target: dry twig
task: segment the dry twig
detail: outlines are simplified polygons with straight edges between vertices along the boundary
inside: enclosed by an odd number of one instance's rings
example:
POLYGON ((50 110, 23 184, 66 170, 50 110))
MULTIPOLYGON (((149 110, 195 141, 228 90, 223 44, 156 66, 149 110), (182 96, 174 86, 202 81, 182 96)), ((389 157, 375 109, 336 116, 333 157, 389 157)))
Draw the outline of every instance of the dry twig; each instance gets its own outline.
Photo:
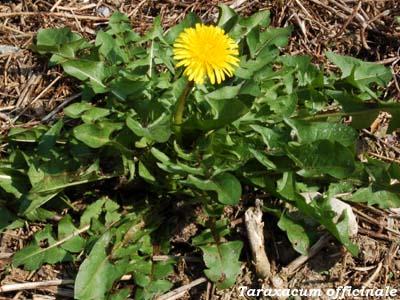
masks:
POLYGON ((309 250, 309 253, 305 255, 300 256, 294 260, 284 269, 284 273, 290 276, 294 274, 298 268, 299 268, 306 262, 311 258, 313 257, 327 245, 332 238, 332 237, 329 233, 325 233, 309 250))
POLYGON ((262 218, 263 214, 261 209, 262 205, 262 200, 256 199, 255 207, 250 207, 245 213, 245 223, 248 237, 252 254, 253 262, 255 266, 256 272, 259 278, 268 279, 271 275, 271 269, 269 261, 265 251, 264 238, 264 223, 262 222, 262 218))
POLYGON ((31 12, 21 11, 19 12, 0 13, 0 18, 6 18, 22 16, 26 16, 45 17, 45 16, 52 17, 65 18, 82 20, 99 21, 108 21, 108 18, 104 17, 100 17, 87 15, 76 15, 69 13, 47 12, 31 12))
POLYGON ((186 292, 192 288, 205 282, 207 282, 207 279, 204 277, 202 277, 195 280, 188 284, 178 288, 163 295, 155 299, 158 300, 173 300, 178 299, 183 296, 186 292))
POLYGON ((368 278, 368 280, 364 283, 363 284, 364 287, 369 287, 374 280, 378 277, 379 273, 382 268, 383 264, 384 263, 380 262, 379 263, 376 268, 372 275, 368 278))
POLYGON ((19 291, 32 289, 36 289, 42 287, 50 286, 69 285, 74 283, 74 280, 70 279, 59 279, 55 280, 51 280, 34 282, 30 282, 11 284, 4 285, 0 287, 0 293, 15 291, 19 291))

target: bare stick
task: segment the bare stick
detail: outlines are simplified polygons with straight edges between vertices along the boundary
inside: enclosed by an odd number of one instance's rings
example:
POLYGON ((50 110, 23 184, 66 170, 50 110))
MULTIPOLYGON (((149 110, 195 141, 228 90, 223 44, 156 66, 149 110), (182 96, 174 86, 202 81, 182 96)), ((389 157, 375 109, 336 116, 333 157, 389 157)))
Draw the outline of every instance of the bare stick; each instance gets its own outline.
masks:
POLYGON ((189 256, 185 256, 167 255, 155 255, 151 257, 154 262, 161 261, 166 261, 171 259, 176 260, 182 259, 186 262, 200 262, 204 261, 199 257, 189 256))
POLYGON ((380 233, 360 227, 358 232, 364 235, 368 235, 367 236, 382 240, 390 241, 391 242, 398 242, 399 240, 400 239, 396 238, 380 233))
POLYGON ((34 74, 30 74, 29 76, 31 77, 29 79, 26 83, 17 101, 16 106, 16 107, 23 106, 25 103, 27 96, 28 98, 31 92, 32 88, 32 87, 36 86, 39 82, 41 78, 41 75, 38 76, 34 74))
POLYGON ((183 291, 183 292, 176 294, 168 298, 167 300, 176 300, 180 299, 185 296, 186 292, 187 291, 183 291))
POLYGON ((368 152, 368 154, 378 158, 392 162, 394 162, 398 164, 400 164, 400 160, 392 158, 385 156, 372 152, 368 152))
MULTIPOLYGON (((327 0, 331 3, 337 6, 344 11, 345 11, 351 15, 352 15, 353 11, 352 9, 334 0, 327 0)), ((355 14, 355 18, 359 21, 360 25, 364 28, 365 27, 370 27, 364 17, 361 15, 356 11, 355 14)))
POLYGON ((15 284, 10 284, 4 285, 0 287, 0 293, 14 291, 19 291, 23 290, 36 289, 41 287, 52 286, 66 285, 73 284, 75 280, 69 279, 56 279, 58 280, 53 280, 34 282, 19 283, 15 284))
POLYGON ((0 253, 0 259, 6 259, 11 257, 12 255, 13 257, 13 253, 0 253))
POLYGON ((350 23, 354 18, 358 12, 361 7, 362 1, 359 1, 357 5, 355 6, 351 15, 346 21, 339 31, 335 36, 336 38, 342 35, 342 34, 350 23))
POLYGON ((32 296, 32 300, 56 300, 56 298, 52 296, 45 295, 41 295, 35 294, 32 296))
MULTIPOLYGON (((62 239, 51 245, 46 248, 42 248, 38 251, 35 252, 35 254, 40 254, 52 248, 58 247, 60 245, 76 236, 77 236, 89 230, 90 226, 91 225, 86 225, 86 226, 73 232, 69 235, 62 239)), ((29 255, 23 258, 25 260, 29 259, 32 254, 29 255)))
POLYGON ((53 244, 50 246, 46 248, 44 248, 44 250, 48 250, 48 249, 56 247, 73 238, 74 237, 79 235, 89 230, 90 226, 91 225, 86 225, 86 226, 73 232, 69 235, 53 244))
POLYGON ((62 10, 75 12, 73 11, 80 11, 87 10, 93 8, 97 6, 95 3, 90 3, 92 4, 88 4, 81 7, 69 7, 61 6, 57 6, 57 10, 62 10))
POLYGON ((372 275, 369 278, 363 285, 365 287, 371 286, 369 285, 378 277, 379 273, 382 268, 383 264, 380 261, 372 275))
POLYGON ((207 282, 207 280, 205 277, 201 277, 188 284, 178 288, 163 295, 162 295, 155 299, 158 300, 171 300, 178 299, 183 296, 184 293, 192 288, 205 282, 207 282))
POLYGON ((0 120, 4 120, 2 121, 7 122, 11 121, 7 114, 1 113, 0 111, 0 120))
POLYGON ((100 21, 108 21, 108 18, 102 17, 83 15, 75 15, 68 13, 48 12, 26 12, 23 11, 19 12, 0 13, 0 18, 6 18, 20 16, 35 16, 39 17, 42 16, 57 17, 61 17, 75 19, 75 18, 83 20, 100 21))
POLYGON ((232 9, 236 9, 238 8, 246 2, 248 0, 237 0, 235 1, 231 4, 228 6, 231 7, 232 9))
POLYGON ((73 95, 65 99, 64 100, 63 102, 52 111, 44 117, 42 118, 42 122, 46 122, 50 119, 61 110, 61 109, 74 100, 78 98, 82 95, 82 93, 78 93, 78 94, 73 95))
POLYGON ((13 105, 9 106, 0 107, 0 113, 2 111, 6 111, 14 109, 16 107, 13 105))
POLYGON ((63 0, 58 0, 52 7, 50 10, 50 12, 53 12, 58 6, 62 1, 63 0))
POLYGON ((332 238, 330 234, 326 233, 311 247, 308 254, 299 256, 299 257, 292 261, 285 269, 284 273, 288 274, 286 275, 291 275, 295 273, 295 271, 307 261, 311 258, 315 256, 318 252, 322 250, 332 238))
POLYGON ((255 207, 250 207, 245 213, 245 223, 248 237, 251 249, 253 260, 258 277, 264 279, 271 277, 271 270, 269 261, 265 251, 264 238, 264 231, 263 233, 264 224, 262 221, 263 214, 261 209, 262 203, 261 199, 256 199, 255 207))
MULTIPOLYGON (((44 90, 29 103, 26 106, 13 120, 13 123, 15 123, 19 118, 21 116, 25 113, 28 108, 38 100, 46 93, 47 93, 50 88, 58 81, 60 80, 62 76, 59 76, 53 80, 44 90)), ((18 104, 17 105, 18 107, 18 104)))
POLYGON ((347 20, 348 17, 344 14, 336 10, 332 7, 326 4, 321 2, 318 0, 309 0, 312 2, 316 4, 321 6, 330 11, 339 17, 345 20, 347 20))
MULTIPOLYGON (((388 143, 383 139, 375 135, 369 131, 365 129, 362 129, 362 131, 372 138, 379 141, 380 142, 384 143, 387 146, 398 154, 400 154, 400 149, 398 147, 394 146, 389 143, 388 143)), ((397 59, 399 58, 395 58, 395 60, 397 59)))

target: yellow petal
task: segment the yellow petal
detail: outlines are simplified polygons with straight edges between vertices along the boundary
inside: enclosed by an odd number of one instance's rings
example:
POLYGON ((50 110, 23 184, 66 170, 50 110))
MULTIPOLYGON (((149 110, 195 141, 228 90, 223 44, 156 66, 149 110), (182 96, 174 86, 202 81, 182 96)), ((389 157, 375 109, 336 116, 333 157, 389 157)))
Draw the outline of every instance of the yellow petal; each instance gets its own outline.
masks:
POLYGON ((204 83, 205 78, 208 78, 211 84, 220 83, 228 77, 233 76, 234 71, 234 67, 238 66, 239 60, 238 44, 226 34, 223 29, 212 25, 206 25, 197 23, 194 28, 187 28, 180 33, 173 46, 173 57, 176 62, 176 67, 185 67, 184 75, 199 84, 204 83))

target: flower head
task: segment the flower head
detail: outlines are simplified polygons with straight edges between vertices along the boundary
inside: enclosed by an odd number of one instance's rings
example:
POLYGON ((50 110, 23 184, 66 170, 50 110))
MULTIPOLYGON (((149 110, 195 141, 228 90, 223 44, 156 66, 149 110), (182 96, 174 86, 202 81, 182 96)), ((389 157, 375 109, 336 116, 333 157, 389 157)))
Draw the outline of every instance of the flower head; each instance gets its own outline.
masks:
POLYGON ((176 67, 185 66, 184 74, 192 81, 199 84, 204 83, 205 77, 208 77, 211 83, 221 83, 227 77, 233 76, 234 69, 238 64, 238 45, 220 28, 212 25, 196 24, 195 28, 187 28, 180 34, 174 44, 174 58, 177 62, 176 67))

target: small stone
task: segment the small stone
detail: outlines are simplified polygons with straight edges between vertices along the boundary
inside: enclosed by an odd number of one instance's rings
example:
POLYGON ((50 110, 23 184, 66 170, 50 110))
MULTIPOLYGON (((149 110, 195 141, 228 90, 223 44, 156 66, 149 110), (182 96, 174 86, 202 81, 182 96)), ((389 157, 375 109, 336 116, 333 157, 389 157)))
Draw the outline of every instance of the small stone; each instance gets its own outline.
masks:
POLYGON ((19 48, 14 46, 8 45, 0 45, 0 54, 16 53, 17 52, 21 49, 19 48))
POLYGON ((330 198, 329 201, 330 204, 332 209, 336 214, 336 215, 333 219, 334 222, 337 222, 345 210, 347 213, 348 218, 349 236, 353 237, 357 235, 358 231, 358 224, 355 216, 350 205, 336 198, 330 198))
POLYGON ((105 17, 109 17, 111 15, 111 11, 108 7, 104 6, 100 6, 97 10, 97 12, 100 16, 105 17))
MULTIPOLYGON (((350 205, 336 198, 330 198, 329 203, 332 209, 336 214, 336 215, 333 219, 334 222, 337 222, 341 216, 344 211, 346 211, 348 216, 349 236, 352 237, 356 236, 358 232, 358 224, 355 216, 350 205)), ((300 194, 305 198, 305 200, 308 204, 318 199, 322 198, 322 194, 318 192, 305 192, 300 194)))

